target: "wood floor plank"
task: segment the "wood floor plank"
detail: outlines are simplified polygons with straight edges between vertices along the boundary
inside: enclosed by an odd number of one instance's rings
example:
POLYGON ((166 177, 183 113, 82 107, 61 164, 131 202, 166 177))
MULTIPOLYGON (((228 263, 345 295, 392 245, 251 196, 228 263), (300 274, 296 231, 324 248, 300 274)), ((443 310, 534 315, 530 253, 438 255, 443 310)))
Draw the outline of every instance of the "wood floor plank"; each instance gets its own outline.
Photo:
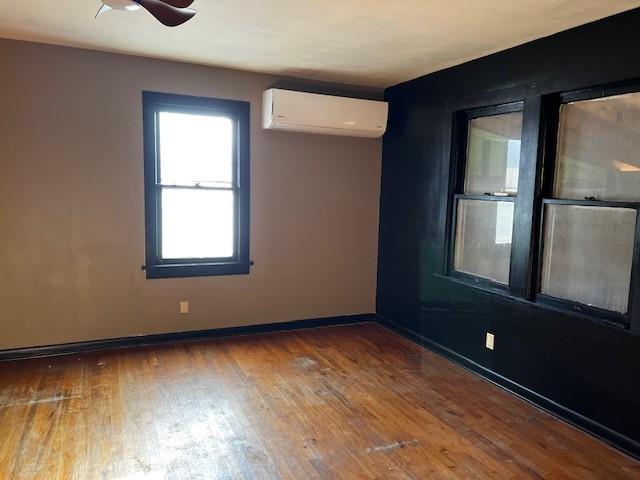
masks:
POLYGON ((190 342, 0 363, 0 479, 310 479, 627 479, 640 478, 640 463, 438 356, 377 325, 363 324, 190 342))

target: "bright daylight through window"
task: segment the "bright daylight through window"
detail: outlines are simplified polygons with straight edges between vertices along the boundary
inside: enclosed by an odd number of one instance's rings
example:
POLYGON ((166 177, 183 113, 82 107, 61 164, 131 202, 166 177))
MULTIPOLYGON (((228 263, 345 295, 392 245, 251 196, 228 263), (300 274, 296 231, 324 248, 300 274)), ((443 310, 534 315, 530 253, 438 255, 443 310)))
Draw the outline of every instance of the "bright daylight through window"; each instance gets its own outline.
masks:
POLYGON ((147 222, 147 276, 152 277, 210 275, 248 273, 249 185, 249 103, 243 102, 151 93, 145 93, 145 155, 147 222))
POLYGON ((162 188, 162 243, 161 256, 165 259, 220 258, 232 257, 234 253, 234 228, 233 149, 232 123, 229 118, 168 112, 161 112, 159 116, 160 174, 160 184, 162 188))

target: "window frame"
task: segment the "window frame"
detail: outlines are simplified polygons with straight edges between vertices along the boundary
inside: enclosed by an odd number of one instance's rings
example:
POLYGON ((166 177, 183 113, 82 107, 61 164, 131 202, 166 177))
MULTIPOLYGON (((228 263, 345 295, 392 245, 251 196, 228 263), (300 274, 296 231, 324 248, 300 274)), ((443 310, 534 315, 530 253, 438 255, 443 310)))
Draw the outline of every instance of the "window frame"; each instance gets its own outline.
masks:
POLYGON ((548 97, 548 103, 554 107, 549 110, 546 120, 547 124, 553 127, 545 141, 543 158, 545 175, 542 182, 537 237, 537 257, 535 286, 536 285, 535 299, 537 303, 586 315, 607 324, 627 329, 635 325, 634 329, 640 330, 640 322, 640 306, 640 201, 634 202, 582 199, 563 199, 555 197, 556 166, 558 141, 560 133, 560 112, 562 105, 573 102, 586 101, 630 93, 640 93, 640 83, 635 82, 621 82, 559 93, 548 97), (636 210, 636 220, 628 305, 627 312, 623 314, 572 300, 554 297, 542 293, 542 279, 546 204, 556 205, 624 208, 636 210))
POLYGON ((523 99, 485 107, 475 107, 454 112, 451 151, 452 160, 449 178, 449 198, 447 215, 446 258, 444 265, 444 277, 469 286, 601 324, 640 333, 640 202, 559 199, 554 197, 554 185, 556 173, 556 153, 559 130, 560 107, 566 103, 594 99, 630 93, 640 93, 640 79, 554 93, 530 96, 523 99), (461 197, 474 197, 463 195, 467 148, 468 123, 471 119, 492 114, 515 112, 513 105, 520 105, 523 112, 523 123, 519 179, 515 207, 509 285, 504 285, 483 278, 455 271, 454 265, 457 206, 461 197), (547 204, 592 206, 636 209, 635 234, 630 282, 628 312, 624 314, 542 294, 542 263, 544 247, 545 209, 547 204))
MULTIPOLYGON (((448 227, 449 237, 446 266, 446 275, 461 282, 499 293, 508 294, 511 288, 511 274, 513 258, 513 241, 511 247, 509 282, 505 285, 487 278, 455 270, 455 253, 458 207, 461 200, 472 200, 496 202, 507 202, 514 203, 514 221, 513 226, 515 226, 515 207, 519 193, 502 196, 494 195, 464 194, 467 159, 469 124, 472 119, 518 112, 524 112, 524 101, 517 101, 502 104, 469 109, 458 112, 454 115, 454 123, 453 144, 454 166, 450 192, 452 191, 449 219, 450 223, 448 227)), ((518 188, 520 185, 520 180, 518 180, 518 188)))
POLYGON ((249 248, 250 206, 250 102, 144 91, 142 91, 143 110, 144 172, 145 204, 145 231, 146 263, 144 267, 147 279, 162 278, 249 274, 251 264, 249 248), (233 185, 229 188, 193 186, 167 186, 160 183, 158 116, 160 112, 172 112, 192 114, 208 114, 229 117, 233 123, 233 185), (167 259, 161 258, 162 226, 162 191, 167 188, 184 188, 194 190, 234 190, 234 253, 233 257, 215 258, 167 259))

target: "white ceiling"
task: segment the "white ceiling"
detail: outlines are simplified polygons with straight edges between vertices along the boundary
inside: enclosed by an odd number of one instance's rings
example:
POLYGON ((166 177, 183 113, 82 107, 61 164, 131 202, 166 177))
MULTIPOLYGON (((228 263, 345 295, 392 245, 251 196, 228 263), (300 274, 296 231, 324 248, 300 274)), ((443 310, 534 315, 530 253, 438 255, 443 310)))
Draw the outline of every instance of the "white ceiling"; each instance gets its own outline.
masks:
POLYGON ((19 39, 197 63, 367 86, 385 87, 639 6, 639 0, 196 0, 193 7, 199 11, 196 17, 182 26, 172 29, 162 26, 143 10, 132 12, 111 11, 94 20, 94 16, 100 4, 99 0, 0 0, 0 37, 19 39))

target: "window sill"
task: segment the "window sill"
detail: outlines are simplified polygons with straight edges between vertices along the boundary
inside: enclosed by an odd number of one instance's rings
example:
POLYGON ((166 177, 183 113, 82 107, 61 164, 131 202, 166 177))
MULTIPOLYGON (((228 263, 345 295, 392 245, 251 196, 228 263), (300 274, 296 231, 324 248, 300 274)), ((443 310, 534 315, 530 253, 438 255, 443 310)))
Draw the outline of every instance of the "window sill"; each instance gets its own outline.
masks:
POLYGON ((448 275, 436 275, 440 278, 445 278, 454 282, 472 287, 478 289, 505 296, 511 296, 508 285, 499 283, 484 277, 479 277, 454 270, 448 275))
POLYGON ((636 336, 640 336, 640 332, 636 332, 628 325, 624 325, 617 322, 613 322, 609 319, 577 312, 571 309, 546 302, 543 298, 542 301, 531 300, 521 297, 513 295, 506 289, 496 288, 456 277, 436 273, 432 275, 438 279, 446 281, 501 297, 509 301, 530 306, 549 311, 566 315, 566 316, 600 326, 604 328, 613 328, 619 331, 628 333, 636 336))
POLYGON ((147 279, 172 278, 210 276, 239 275, 250 273, 250 268, 253 262, 225 262, 223 263, 201 263, 179 264, 166 264, 148 265, 145 267, 147 279))

